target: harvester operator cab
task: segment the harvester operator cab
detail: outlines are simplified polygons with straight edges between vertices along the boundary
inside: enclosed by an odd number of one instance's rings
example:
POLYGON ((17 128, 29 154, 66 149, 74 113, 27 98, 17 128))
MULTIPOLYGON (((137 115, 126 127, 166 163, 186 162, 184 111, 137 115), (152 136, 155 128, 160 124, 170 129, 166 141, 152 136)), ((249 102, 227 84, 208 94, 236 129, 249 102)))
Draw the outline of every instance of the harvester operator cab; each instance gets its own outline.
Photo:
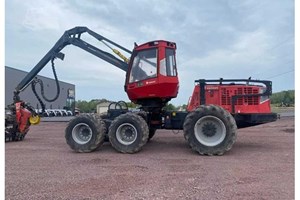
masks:
POLYGON ((154 105, 155 107, 159 107, 163 106, 171 99, 176 97, 178 93, 179 85, 177 74, 176 61, 175 56, 176 44, 172 42, 164 41, 160 40, 146 43, 135 47, 132 55, 129 62, 129 67, 126 76, 125 90, 127 93, 130 100, 141 105, 154 105))

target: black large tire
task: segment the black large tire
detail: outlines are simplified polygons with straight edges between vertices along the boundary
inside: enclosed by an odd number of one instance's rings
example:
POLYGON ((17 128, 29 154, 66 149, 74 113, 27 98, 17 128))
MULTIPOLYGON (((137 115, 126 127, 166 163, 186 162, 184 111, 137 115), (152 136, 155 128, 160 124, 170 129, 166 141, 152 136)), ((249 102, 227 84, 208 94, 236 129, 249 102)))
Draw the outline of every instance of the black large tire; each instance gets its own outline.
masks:
POLYGON ((194 111, 190 112, 187 116, 184 122, 183 129, 185 138, 192 149, 202 155, 223 155, 227 151, 231 149, 236 140, 236 134, 237 128, 235 120, 229 112, 218 106, 212 105, 205 106, 203 105, 194 111))
MULTIPOLYGON (((104 137, 104 142, 109 142, 108 133, 109 128, 107 124, 105 123, 106 129, 104 137)), ((103 113, 101 113, 100 116, 105 122, 105 118, 106 120, 108 117, 108 113, 106 112, 103 113)))
POLYGON ((152 139, 152 138, 155 134, 156 130, 155 128, 150 128, 149 131, 149 136, 148 141, 152 139))
POLYGON ((149 135, 149 129, 147 124, 145 120, 140 116, 136 114, 132 113, 126 113, 121 115, 114 119, 109 128, 109 132, 108 134, 111 145, 118 151, 124 153, 135 153, 141 150, 143 146, 147 143, 149 135))
MULTIPOLYGON (((155 133, 157 129, 153 128, 149 128, 149 134, 148 141, 150 141, 155 134, 155 133)), ((147 121, 147 112, 143 111, 138 111, 140 112, 135 113, 140 116, 145 120, 147 121)))
POLYGON ((105 124, 99 116, 95 114, 82 114, 84 115, 79 115, 75 117, 75 118, 71 120, 65 130, 65 135, 66 141, 70 148, 77 152, 85 153, 94 151, 95 150, 102 145, 104 141, 104 137, 106 130, 105 124))

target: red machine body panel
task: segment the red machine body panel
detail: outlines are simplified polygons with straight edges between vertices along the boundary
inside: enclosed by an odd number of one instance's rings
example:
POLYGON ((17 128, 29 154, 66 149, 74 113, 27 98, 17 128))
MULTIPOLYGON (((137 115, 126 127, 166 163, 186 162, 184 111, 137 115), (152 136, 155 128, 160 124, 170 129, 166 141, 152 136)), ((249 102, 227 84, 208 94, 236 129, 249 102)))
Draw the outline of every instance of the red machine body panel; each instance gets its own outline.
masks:
MULTIPOLYGON (((226 84, 222 85, 216 84, 210 84, 205 86, 205 94, 206 104, 213 104, 218 105, 229 111, 231 113, 271 113, 270 100, 268 96, 253 96, 245 97, 247 96, 237 98, 234 104, 234 112, 232 106, 232 97, 236 95, 242 95, 259 94, 263 92, 264 88, 263 86, 253 85, 232 85, 226 84)), ((188 111, 191 111, 195 109, 200 106, 200 88, 199 84, 195 86, 194 91, 189 101, 187 108, 188 111)))
POLYGON ((133 101, 134 102, 142 98, 166 98, 164 99, 172 98, 176 97, 178 93, 178 78, 176 77, 168 77, 166 81, 165 79, 167 78, 163 77, 158 77, 156 78, 148 79, 133 83, 127 85, 127 92, 129 99, 133 101))

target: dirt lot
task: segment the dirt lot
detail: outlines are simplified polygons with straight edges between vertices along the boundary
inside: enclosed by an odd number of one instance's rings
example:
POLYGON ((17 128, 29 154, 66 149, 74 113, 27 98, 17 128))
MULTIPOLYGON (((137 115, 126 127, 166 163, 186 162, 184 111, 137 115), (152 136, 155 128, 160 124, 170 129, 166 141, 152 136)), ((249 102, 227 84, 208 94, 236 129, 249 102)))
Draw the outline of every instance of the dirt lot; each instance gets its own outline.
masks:
POLYGON ((120 199, 265 199, 294 199, 294 117, 283 117, 279 121, 255 127, 239 130, 237 141, 232 150, 223 156, 208 157, 199 155, 191 151, 184 139, 182 133, 175 135, 170 131, 158 131, 153 140, 146 145, 141 152, 131 155, 117 153, 108 143, 95 152, 85 154, 73 153, 65 142, 64 133, 66 122, 44 122, 37 126, 33 126, 23 142, 6 143, 5 162, 5 193, 6 199, 120 199))

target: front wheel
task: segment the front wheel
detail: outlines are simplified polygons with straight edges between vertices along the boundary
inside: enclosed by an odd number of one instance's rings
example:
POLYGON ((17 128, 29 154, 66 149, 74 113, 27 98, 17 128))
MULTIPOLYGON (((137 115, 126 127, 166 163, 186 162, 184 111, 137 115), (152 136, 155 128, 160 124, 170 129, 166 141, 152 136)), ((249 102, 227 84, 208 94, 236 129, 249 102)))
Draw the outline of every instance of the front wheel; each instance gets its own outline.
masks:
POLYGON ((65 135, 66 141, 70 148, 77 152, 90 152, 96 150, 104 141, 104 137, 106 130, 105 124, 104 123, 101 118, 97 115, 90 115, 86 114, 84 115, 80 115, 71 120, 65 130, 65 135))
POLYGON ((236 132, 237 128, 235 120, 229 112, 218 106, 212 105, 202 106, 187 115, 183 126, 184 134, 185 139, 187 140, 191 148, 197 152, 202 155, 221 155, 230 150, 235 142, 236 140, 236 132))
POLYGON ((126 113, 117 117, 111 124, 109 128, 109 132, 108 134, 111 145, 118 151, 124 153, 135 153, 141 150, 143 146, 147 143, 149 135, 149 131, 148 126, 145 120, 140 116, 136 114, 132 113, 126 113))

